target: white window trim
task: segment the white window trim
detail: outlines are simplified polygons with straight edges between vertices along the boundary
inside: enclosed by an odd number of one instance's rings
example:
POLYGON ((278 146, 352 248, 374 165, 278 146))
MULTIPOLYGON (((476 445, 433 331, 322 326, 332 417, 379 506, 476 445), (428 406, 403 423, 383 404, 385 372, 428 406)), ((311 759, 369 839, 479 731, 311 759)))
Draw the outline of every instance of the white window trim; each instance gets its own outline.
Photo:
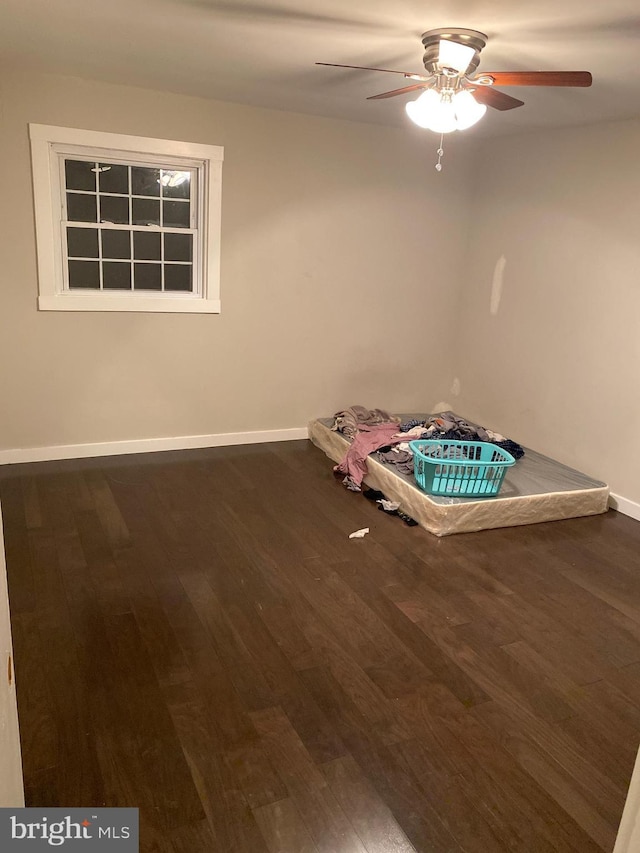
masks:
POLYGON ((29 124, 31 143, 39 289, 38 306, 40 310, 156 312, 181 313, 220 313, 220 264, 221 186, 224 147, 35 124, 29 124), (137 157, 168 158, 174 163, 182 158, 191 162, 201 161, 204 180, 197 199, 199 206, 199 225, 202 230, 202 290, 196 293, 173 292, 112 294, 101 291, 72 292, 64 289, 62 246, 60 233, 61 223, 61 207, 58 163, 59 145, 86 146, 97 149, 96 155, 106 160, 110 151, 137 157))

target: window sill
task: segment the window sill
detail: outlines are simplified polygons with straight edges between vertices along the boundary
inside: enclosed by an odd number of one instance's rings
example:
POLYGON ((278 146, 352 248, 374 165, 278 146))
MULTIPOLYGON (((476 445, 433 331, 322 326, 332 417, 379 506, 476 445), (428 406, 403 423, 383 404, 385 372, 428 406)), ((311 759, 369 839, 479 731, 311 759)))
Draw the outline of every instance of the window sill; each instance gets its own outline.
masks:
POLYGON ((51 296, 40 296, 38 300, 38 310, 51 311, 119 312, 176 313, 220 313, 220 300, 210 300, 189 295, 183 297, 174 295, 160 296, 137 296, 82 294, 65 294, 51 296))

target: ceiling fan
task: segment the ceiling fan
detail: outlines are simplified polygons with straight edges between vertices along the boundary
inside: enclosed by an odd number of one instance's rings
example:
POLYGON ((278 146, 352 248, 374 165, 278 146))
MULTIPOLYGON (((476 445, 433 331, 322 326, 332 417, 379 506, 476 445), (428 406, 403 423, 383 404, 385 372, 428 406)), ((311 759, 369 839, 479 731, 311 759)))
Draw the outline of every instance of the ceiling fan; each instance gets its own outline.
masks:
POLYGON ((423 91, 417 100, 406 103, 406 110, 410 118, 420 126, 442 134, 470 127, 482 118, 488 106, 501 112, 522 106, 524 102, 495 88, 494 84, 507 87, 520 86, 585 87, 592 84, 592 75, 585 71, 476 72, 480 61, 480 53, 486 45, 488 37, 479 31, 461 28, 439 28, 427 31, 421 36, 425 51, 423 58, 426 75, 387 69, 319 62, 318 65, 400 74, 413 82, 409 85, 369 97, 370 100, 384 99, 413 92, 423 91))

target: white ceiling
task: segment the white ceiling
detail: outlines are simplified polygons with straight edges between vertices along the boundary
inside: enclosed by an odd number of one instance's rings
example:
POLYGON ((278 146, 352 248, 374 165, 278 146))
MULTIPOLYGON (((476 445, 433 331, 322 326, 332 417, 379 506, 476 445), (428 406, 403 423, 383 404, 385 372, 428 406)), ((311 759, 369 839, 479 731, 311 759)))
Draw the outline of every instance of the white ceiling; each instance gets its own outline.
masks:
POLYGON ((274 108, 383 124, 406 124, 403 104, 411 96, 368 102, 366 96, 402 86, 404 79, 387 74, 316 67, 314 61, 368 65, 417 72, 422 70, 421 32, 437 27, 456 26, 482 30, 490 37, 478 70, 590 70, 595 80, 591 89, 511 88, 506 90, 525 101, 525 106, 509 112, 488 111, 481 133, 496 134, 552 126, 567 126, 640 116, 640 6, 636 0, 615 0, 587 4, 582 0, 538 0, 526 3, 509 0, 450 0, 442 12, 432 4, 410 0, 304 0, 33 0, 2 0, 0 7, 0 62, 6 66, 19 66, 274 108))

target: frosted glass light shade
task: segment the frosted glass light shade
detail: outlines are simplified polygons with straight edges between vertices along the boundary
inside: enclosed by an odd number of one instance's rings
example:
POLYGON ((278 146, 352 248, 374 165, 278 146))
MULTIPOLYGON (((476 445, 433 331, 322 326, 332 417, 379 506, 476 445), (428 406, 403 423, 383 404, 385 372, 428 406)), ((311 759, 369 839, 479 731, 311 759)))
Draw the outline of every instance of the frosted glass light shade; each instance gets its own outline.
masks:
POLYGON ((438 107, 432 115, 430 123, 430 129, 438 133, 448 133, 456 130, 456 119, 455 106, 451 100, 447 99, 440 99, 438 107))
POLYGON ((464 130, 474 125, 483 117, 487 110, 487 106, 477 102, 469 91, 464 90, 457 93, 453 100, 456 118, 456 126, 458 130, 464 130))
POLYGON ((441 133, 447 133, 455 130, 456 126, 455 110, 452 101, 443 101, 441 96, 435 90, 431 89, 421 94, 416 101, 408 102, 405 107, 407 113, 413 122, 423 128, 432 130, 441 133))
POLYGON ((454 96, 440 94, 434 88, 424 91, 415 101, 408 102, 405 107, 407 113, 411 120, 419 126, 440 133, 448 133, 457 129, 462 130, 469 128, 481 119, 487 110, 486 105, 479 104, 468 91, 462 90, 454 96))
POLYGON ((446 39, 441 39, 439 46, 439 57, 438 64, 442 67, 453 69, 463 75, 467 70, 475 54, 474 48, 446 39))

